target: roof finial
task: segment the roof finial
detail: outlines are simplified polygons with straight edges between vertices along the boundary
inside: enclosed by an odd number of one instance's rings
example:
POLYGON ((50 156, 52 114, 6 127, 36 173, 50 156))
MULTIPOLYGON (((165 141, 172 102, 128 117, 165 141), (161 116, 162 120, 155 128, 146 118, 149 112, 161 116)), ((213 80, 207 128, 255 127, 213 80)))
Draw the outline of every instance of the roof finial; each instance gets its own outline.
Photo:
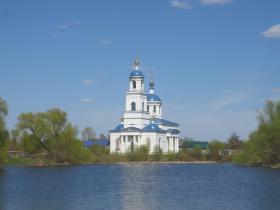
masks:
POLYGON ((155 83, 153 79, 151 78, 149 83, 150 89, 149 87, 149 92, 150 94, 154 94, 154 87, 155 83))
POLYGON ((154 89, 155 82, 154 81, 152 77, 151 78, 149 83, 150 89, 154 89))
POLYGON ((139 70, 140 63, 139 59, 136 59, 134 62, 134 66, 135 70, 139 70))

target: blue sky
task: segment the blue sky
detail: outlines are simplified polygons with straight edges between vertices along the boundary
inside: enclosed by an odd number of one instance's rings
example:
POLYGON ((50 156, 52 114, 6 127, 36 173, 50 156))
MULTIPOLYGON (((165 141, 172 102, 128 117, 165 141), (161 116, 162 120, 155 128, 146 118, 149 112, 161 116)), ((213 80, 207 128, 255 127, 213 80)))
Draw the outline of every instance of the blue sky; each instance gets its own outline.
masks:
POLYGON ((47 0, 24 0, 0 0, 0 96, 8 102, 10 112, 7 121, 8 128, 13 128, 20 113, 43 111, 53 107, 58 107, 68 112, 69 120, 81 130, 86 126, 93 126, 98 133, 106 132, 118 124, 124 109, 124 93, 128 88, 128 78, 134 58, 140 58, 142 69, 146 76, 146 84, 152 74, 156 83, 156 93, 162 98, 164 118, 181 123, 182 136, 188 136, 201 140, 210 140, 215 138, 226 140, 232 132, 236 132, 244 139, 257 126, 256 110, 261 109, 266 99, 280 99, 280 0, 274 0, 153 0, 47 0))

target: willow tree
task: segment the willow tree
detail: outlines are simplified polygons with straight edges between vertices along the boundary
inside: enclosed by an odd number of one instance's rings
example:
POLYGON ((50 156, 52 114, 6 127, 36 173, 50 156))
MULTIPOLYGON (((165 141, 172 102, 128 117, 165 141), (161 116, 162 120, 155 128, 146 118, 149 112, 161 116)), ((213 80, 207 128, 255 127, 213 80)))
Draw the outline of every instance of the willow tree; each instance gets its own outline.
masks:
POLYGON ((45 150, 49 157, 53 158, 56 162, 67 162, 76 163, 80 162, 84 160, 86 156, 82 147, 82 143, 77 138, 77 129, 68 121, 67 117, 67 113, 57 108, 53 108, 45 112, 31 113, 25 113, 21 114, 18 118, 18 122, 17 126, 20 131, 29 133, 26 138, 30 140, 27 143, 30 148, 30 144, 34 144, 34 149, 39 144, 38 152, 42 150, 45 150))
POLYGON ((8 112, 8 107, 6 102, 0 97, 0 164, 2 164, 4 160, 6 153, 6 141, 8 137, 8 131, 6 130, 5 121, 5 117, 7 116, 8 112))

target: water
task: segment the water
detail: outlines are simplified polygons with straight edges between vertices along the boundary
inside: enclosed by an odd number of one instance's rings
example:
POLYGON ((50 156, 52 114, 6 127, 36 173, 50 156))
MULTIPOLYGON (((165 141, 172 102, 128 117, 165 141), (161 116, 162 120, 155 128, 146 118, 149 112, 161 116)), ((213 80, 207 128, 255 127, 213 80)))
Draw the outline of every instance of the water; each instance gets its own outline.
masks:
POLYGON ((55 210, 112 209, 127 209, 131 210, 144 209, 174 209, 231 210, 257 210, 261 209, 268 210, 280 210, 280 170, 264 168, 254 168, 237 166, 229 164, 129 164, 125 165, 104 165, 59 167, 7 167, 4 171, 0 171, 0 209, 7 210, 55 210))

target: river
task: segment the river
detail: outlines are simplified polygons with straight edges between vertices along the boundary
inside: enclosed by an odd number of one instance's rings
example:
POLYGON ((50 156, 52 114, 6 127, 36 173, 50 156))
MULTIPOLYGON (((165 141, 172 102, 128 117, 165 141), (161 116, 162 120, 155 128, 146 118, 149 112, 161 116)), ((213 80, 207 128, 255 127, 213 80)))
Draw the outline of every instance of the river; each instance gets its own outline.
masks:
POLYGON ((49 167, 20 167, 12 166, 4 168, 0 173, 0 210, 51 210, 118 209, 136 210, 141 209, 162 209, 219 210, 280 210, 280 170, 276 169, 247 167, 238 166, 230 164, 114 164, 110 165, 104 165, 49 167))

